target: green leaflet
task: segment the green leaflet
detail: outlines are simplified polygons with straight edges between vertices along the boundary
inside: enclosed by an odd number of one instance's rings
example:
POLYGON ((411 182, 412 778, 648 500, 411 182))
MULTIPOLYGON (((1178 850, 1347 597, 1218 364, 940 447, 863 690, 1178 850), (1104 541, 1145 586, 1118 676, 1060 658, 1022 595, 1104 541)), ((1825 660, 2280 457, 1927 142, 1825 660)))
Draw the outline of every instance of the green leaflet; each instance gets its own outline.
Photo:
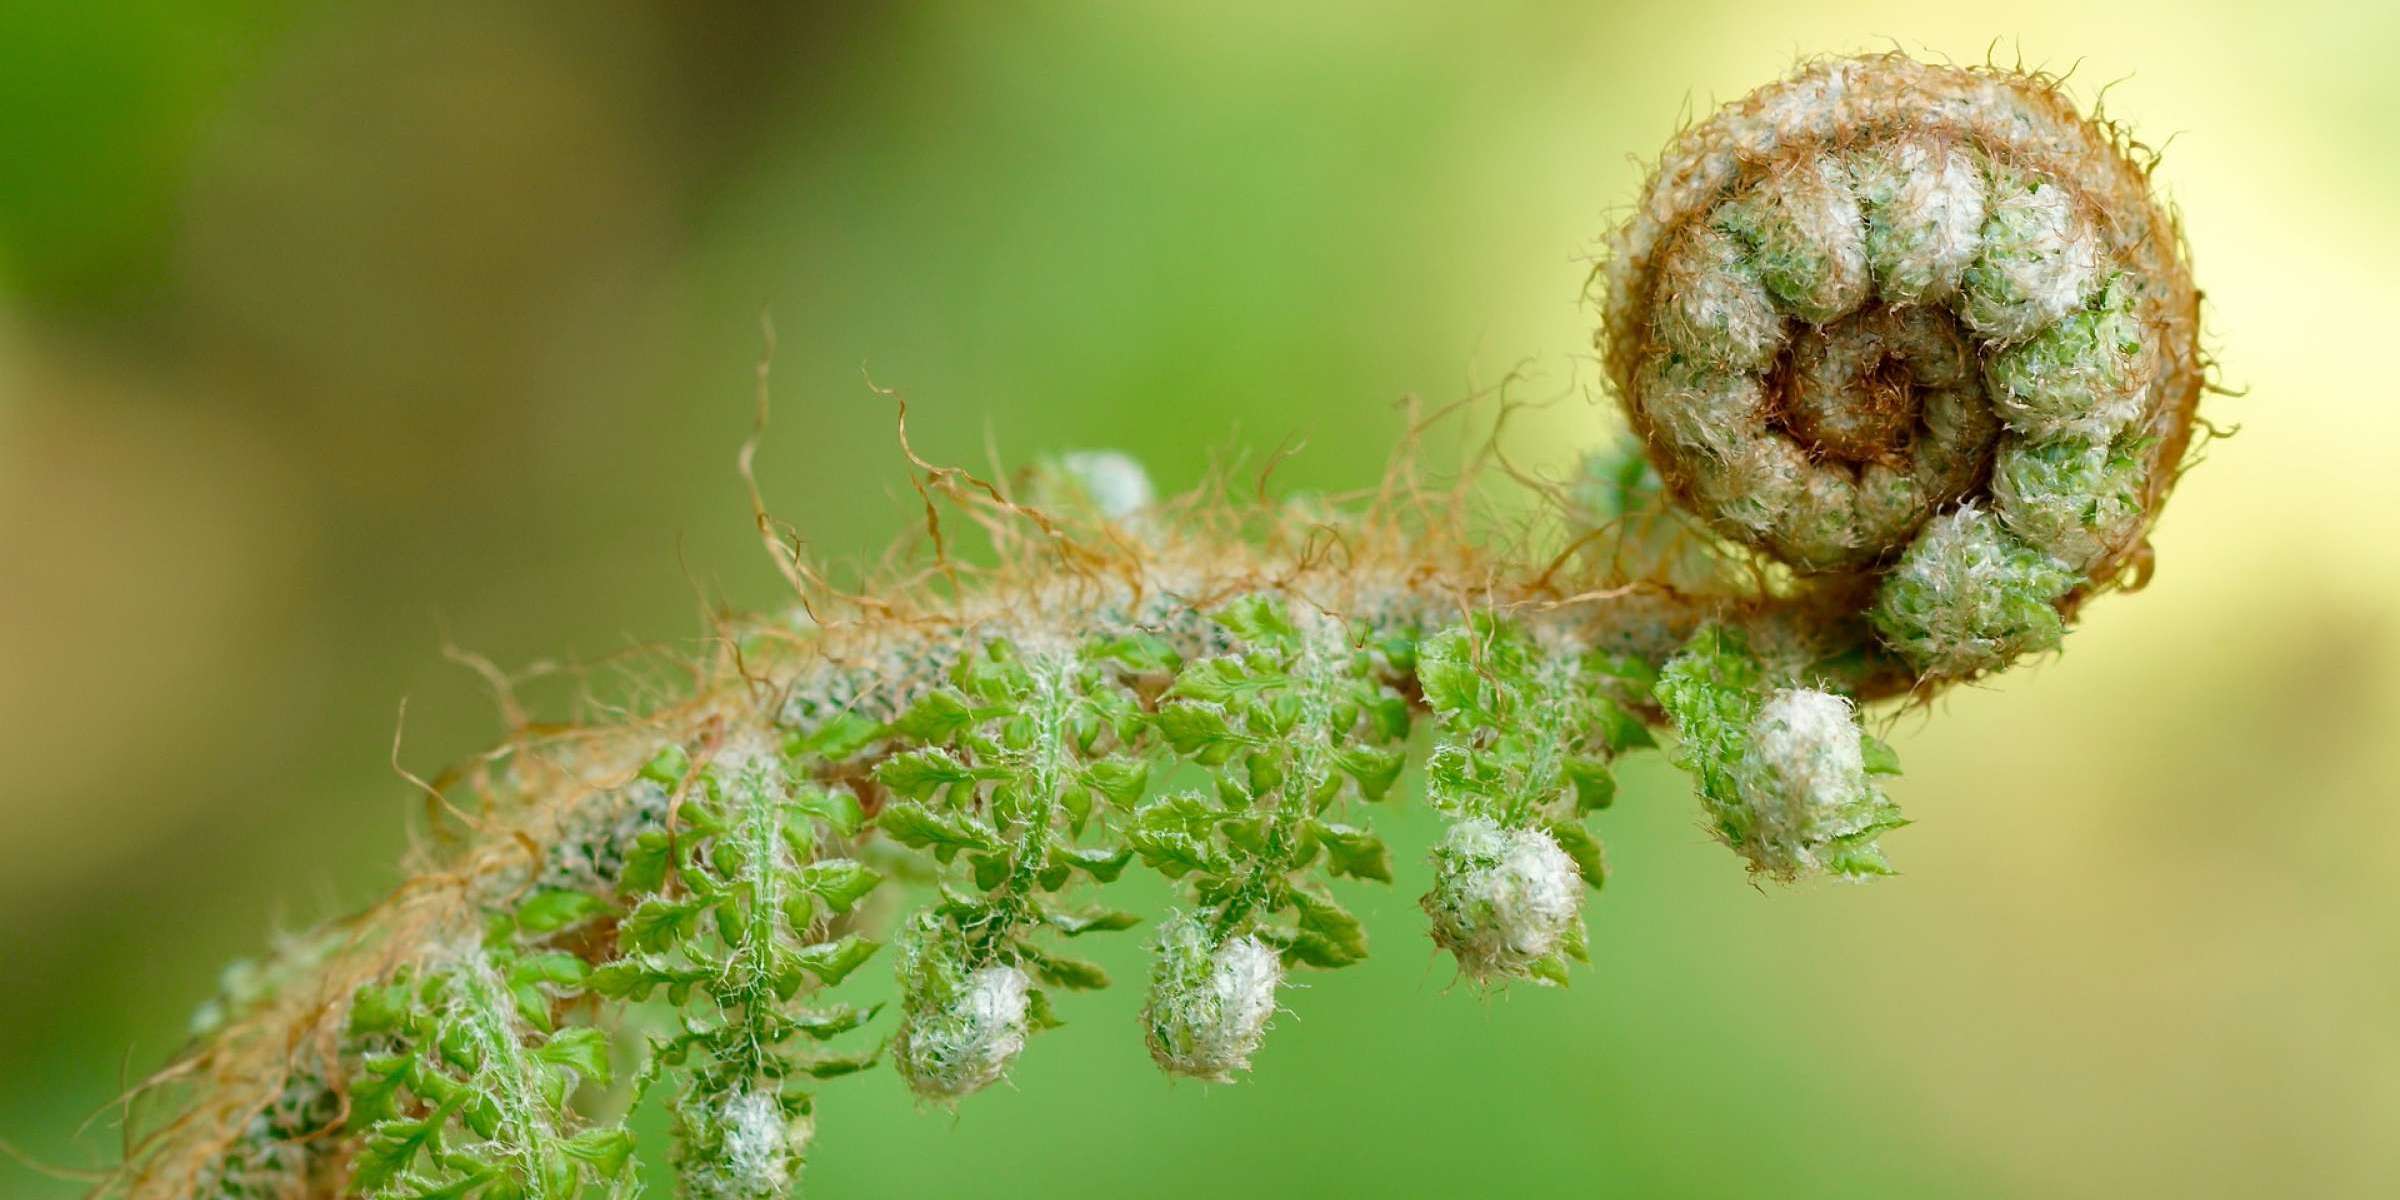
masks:
POLYGON ((1356 961, 1367 952, 1363 933, 1345 909, 1302 876, 1323 853, 1331 873, 1389 881, 1389 853, 1371 832, 1334 818, 1346 796, 1373 801, 1387 794, 1402 768, 1410 717, 1405 702, 1385 681, 1395 659, 1414 653, 1409 639, 1369 646, 1366 634, 1319 615, 1295 613, 1286 600, 1254 594, 1229 603, 1211 617, 1234 641, 1234 652, 1185 663, 1163 696, 1152 724, 1171 749, 1208 769, 1213 787, 1145 802, 1126 826, 1126 840, 1147 864, 1183 882, 1212 929, 1212 944, 1251 934, 1280 949, 1286 962, 1333 967, 1356 961))
POLYGON ((1861 880, 1894 873, 1878 844, 1879 836, 1906 823, 1873 780, 1898 773, 1898 759, 1889 746, 1860 730, 1850 703, 1839 695, 1804 687, 1770 687, 1763 666, 1737 634, 1712 627, 1702 629, 1662 671, 1654 693, 1680 735, 1676 763, 1691 773, 1716 837, 1749 861, 1753 870, 1786 880, 1820 872, 1842 879, 1861 880))
POLYGON ((228 1085, 130 1144, 123 1192, 289 1197, 340 1171, 372 1198, 520 1200, 630 1191, 630 1138, 571 1110, 568 1093, 616 1074, 599 1019, 641 1002, 672 1010, 637 1080, 673 1079, 675 1156, 691 1198, 774 1200, 796 1189, 820 1081, 891 1057, 919 1093, 945 1102, 1001 1079, 1033 1033, 1059 1023, 1052 995, 1108 983, 1073 941, 1139 923, 1078 890, 1115 881, 1136 859, 1170 879, 1181 903, 1159 932, 1144 1039, 1167 1071, 1221 1081, 1249 1068, 1292 969, 1357 962, 1368 942, 1331 880, 1392 881, 1401 869, 1363 815, 1401 776, 1415 696, 1433 715, 1428 790, 1450 825, 1432 853, 1431 935, 1474 981, 1562 984, 1589 952, 1581 908, 1607 871, 1588 817, 1616 801, 1616 757, 1649 741, 1638 714, 1666 713, 1715 834, 1766 876, 1889 874, 1878 838, 1903 822, 1881 787, 1897 756, 1863 729, 1851 694, 1933 691, 2057 648, 2086 598, 2147 576, 2146 528, 2175 473, 2209 372, 2172 216, 2139 183, 2150 163, 2118 128, 2073 116, 2048 78, 1937 66, 1895 54, 1821 61, 1677 139, 1601 275, 1602 357, 1638 434, 1489 538, 1471 470, 1445 507, 1405 448, 1373 502, 1321 495, 1160 503, 1139 465, 1108 451, 1058 455, 1006 487, 911 457, 938 576, 888 575, 884 595, 840 595, 764 523, 803 610, 722 623, 725 654, 697 672, 690 702, 573 734, 528 725, 470 773, 485 803, 462 853, 399 894, 496 909, 481 937, 446 920, 392 922, 440 941, 376 944, 371 921, 229 976, 180 1079, 228 1085), (876 1014, 822 999, 877 955, 875 890, 896 862, 929 878, 939 897, 894 933, 903 1019, 885 1046, 837 1049, 876 1014), (282 1033, 322 1033, 326 1007, 296 989, 378 965, 409 963, 351 996, 349 1041, 251 1073, 219 1069, 282 1033), (942 501, 964 499, 1005 569, 979 574, 942 532, 942 501), (1578 638, 1661 656, 1677 631, 1720 618, 1759 636, 1705 627, 1660 670, 1587 652, 1578 638), (614 787, 623 739, 670 726, 687 742, 614 787), (1759 171, 1756 148, 1796 147, 1759 171))
POLYGON ((1035 984, 1076 990, 1106 985, 1105 972, 1044 946, 1043 935, 1070 936, 1128 928, 1131 914, 1078 912, 1059 899, 1079 878, 1114 880, 1132 856, 1123 846, 1078 844, 1087 833, 1106 841, 1109 815, 1132 811, 1149 785, 1145 713, 1111 662, 1158 663, 1160 647, 1125 639, 1085 656, 1060 647, 1025 653, 997 638, 957 663, 944 683, 919 698, 883 730, 899 748, 876 769, 875 779, 891 794, 876 816, 877 826, 902 845, 928 850, 953 879, 941 904, 911 920, 899 962, 903 1016, 894 1044, 894 1065, 917 1093, 947 1102, 999 1079, 1022 1046, 1032 1012, 1048 1012, 1048 999, 1035 984))
POLYGON ((678 829, 650 835, 645 869, 634 877, 644 892, 619 924, 620 956, 591 973, 590 987, 605 996, 638 1002, 659 994, 684 1013, 678 1031, 654 1042, 643 1085, 674 1071, 684 1082, 674 1106, 674 1158, 688 1194, 771 1197, 789 1193, 804 1156, 814 1099, 805 1081, 863 1070, 875 1056, 832 1053, 822 1045, 873 1016, 847 1006, 804 1006, 803 998, 842 981, 877 951, 878 943, 855 934, 828 935, 826 922, 860 904, 882 879, 872 867, 828 851, 828 843, 859 830, 856 798, 807 779, 780 754, 753 746, 722 750, 698 776, 678 813, 678 829))
POLYGON ((1738 813, 1739 798, 1733 770, 1744 754, 1747 731, 1765 695, 1760 665, 1738 633, 1711 626, 1701 629, 1661 671, 1653 693, 1674 724, 1680 742, 1673 760, 1694 777, 1700 796, 1715 818, 1717 835, 1734 845, 1743 831, 1731 822, 1738 813))
POLYGON ((1568 957, 1581 957, 1581 891, 1602 886, 1606 874, 1600 845, 1581 822, 1586 813, 1610 805, 1616 792, 1610 763, 1619 753, 1652 744, 1647 731, 1622 703, 1640 698, 1648 674, 1639 665, 1571 647, 1542 645, 1520 627, 1485 614, 1428 639, 1418 653, 1418 680, 1436 720, 1435 744, 1426 765, 1430 800, 1454 822, 1434 856, 1435 886, 1421 899, 1437 943, 1452 951, 1464 973, 1484 984, 1511 979, 1563 984, 1568 957))
POLYGON ((1540 647, 1521 628, 1487 615, 1429 638, 1420 651, 1419 680, 1438 727, 1428 767, 1431 801, 1451 816, 1485 815, 1505 825, 1549 824, 1609 805, 1616 791, 1609 764, 1620 753, 1654 744, 1647 730, 1620 701, 1640 698, 1645 673, 1638 664, 1600 654, 1540 647))
POLYGON ((353 1002, 349 1036, 365 1050, 349 1085, 350 1125, 363 1131, 351 1185, 356 1193, 378 1199, 456 1197, 480 1200, 572 1200, 594 1189, 611 1196, 631 1196, 633 1135, 616 1125, 580 1127, 567 1102, 578 1082, 606 1085, 611 1075, 606 1035, 592 1026, 551 1027, 552 1006, 582 991, 587 971, 570 955, 527 950, 505 920, 488 943, 361 990, 353 1002))

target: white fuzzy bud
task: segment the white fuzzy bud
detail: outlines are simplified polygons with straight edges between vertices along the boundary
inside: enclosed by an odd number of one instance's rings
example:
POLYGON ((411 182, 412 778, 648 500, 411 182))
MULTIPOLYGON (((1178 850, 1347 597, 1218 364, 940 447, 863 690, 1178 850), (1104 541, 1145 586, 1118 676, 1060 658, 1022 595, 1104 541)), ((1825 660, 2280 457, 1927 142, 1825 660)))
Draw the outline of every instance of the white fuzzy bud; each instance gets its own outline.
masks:
POLYGON ((948 1006, 936 1012, 912 1015, 894 1046, 894 1062, 915 1093, 928 1099, 951 1100, 976 1092, 1000 1079, 1026 1045, 1031 979, 1014 966, 993 966, 968 974, 948 1006))
POLYGON ((696 1200, 779 1200, 793 1193, 795 1177, 813 1133, 813 1123, 805 1116, 792 1118, 773 1094, 743 1089, 721 1097, 695 1097, 701 1107, 683 1115, 679 1159, 684 1194, 696 1200))
POLYGON ((1785 877, 1824 868, 1827 846, 1890 818, 1886 806, 1868 780, 1861 733, 1847 699, 1828 692, 1798 688, 1777 690, 1761 705, 1748 730, 1746 750, 1734 769, 1734 779, 1749 823, 1739 848, 1763 870, 1785 877))
POLYGON ((1144 467, 1129 455, 1112 449, 1065 452, 1044 463, 1035 475, 1031 498, 1037 506, 1049 508, 1086 507, 1108 521, 1122 521, 1150 507, 1156 500, 1155 489, 1144 467))
POLYGON ((1258 938, 1245 935, 1214 944, 1203 920, 1181 913, 1162 926, 1153 988, 1143 1018, 1150 1052, 1160 1067, 1168 1072, 1214 1082, 1230 1082, 1234 1072, 1248 1069, 1276 1009, 1276 992, 1285 977, 1279 953, 1258 938))
POLYGON ((1585 881, 1574 861, 1547 832, 1533 828, 1509 828, 1477 816, 1453 825, 1433 855, 1436 872, 1435 886, 1420 903, 1432 920, 1432 939, 1455 956, 1463 973, 1479 981, 1500 977, 1535 978, 1533 966, 1564 948, 1579 919, 1585 881))
POLYGON ((2054 602, 2072 587, 2075 577, 2067 566, 2008 532, 1990 510, 1969 504, 1930 522, 1883 581, 1869 616, 1884 640, 1926 674, 1958 679, 2005 666, 2019 655, 2056 649, 2064 635, 2064 624, 2054 602))

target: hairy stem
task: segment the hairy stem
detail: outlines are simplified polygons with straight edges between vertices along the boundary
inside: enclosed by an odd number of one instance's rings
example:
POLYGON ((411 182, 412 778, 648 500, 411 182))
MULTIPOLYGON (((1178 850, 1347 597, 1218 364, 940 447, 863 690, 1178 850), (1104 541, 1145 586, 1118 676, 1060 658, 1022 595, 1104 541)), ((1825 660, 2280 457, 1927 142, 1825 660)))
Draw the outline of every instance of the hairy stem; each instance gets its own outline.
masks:
POLYGON ((1429 718, 1428 795, 1450 824, 1426 872, 1429 932, 1476 987, 1563 985, 1587 953, 1581 914, 1607 871, 1592 822, 1615 798, 1614 763, 1670 728, 1712 832, 1762 877, 1867 880, 1893 871, 1880 840, 1904 823, 1883 787, 1898 761, 1860 722, 1864 704, 1939 690, 2057 647, 2082 603, 2147 574, 2147 532, 2183 465, 2204 380, 2194 290, 2171 214, 2148 192, 2149 160, 2121 129, 2082 118, 2046 78, 1882 56, 1819 61, 1688 129, 1669 146, 1596 279, 1603 355, 1633 435, 1540 491, 1537 516, 1509 530, 1470 520, 1478 478, 1428 488, 1408 432, 1381 487, 1357 498, 1232 502, 1217 489, 1163 502, 1130 459, 1092 452, 1040 463, 1017 490, 915 457, 931 550, 862 591, 835 590, 760 518, 801 610, 728 623, 685 697, 603 726, 515 728, 505 746, 428 787, 441 839, 382 906, 293 943, 214 1005, 195 1048, 152 1084, 172 1104, 109 1187, 130 1195, 570 1197, 629 1187, 631 1138, 572 1089, 607 1077, 606 1036, 646 1004, 653 1037, 636 1079, 675 1090, 675 1159, 685 1195, 770 1200, 792 1194, 812 1133, 816 1083, 888 1060, 921 1099, 948 1106, 1002 1079, 1071 993, 1109 980, 1063 946, 1140 922, 1092 901, 1136 862, 1172 881, 1184 907, 1159 924, 1144 1036, 1167 1072, 1221 1083, 1252 1067, 1289 971, 1338 969, 1368 954, 1367 934, 1325 881, 1397 877, 1367 817, 1400 775, 1415 718, 1429 718), (881 1049, 833 1050, 877 1014, 827 998, 880 948, 868 934, 897 900, 886 874, 922 883, 894 939, 901 1014, 881 1049), (989 559, 961 562, 943 528, 964 518, 989 535, 989 559))

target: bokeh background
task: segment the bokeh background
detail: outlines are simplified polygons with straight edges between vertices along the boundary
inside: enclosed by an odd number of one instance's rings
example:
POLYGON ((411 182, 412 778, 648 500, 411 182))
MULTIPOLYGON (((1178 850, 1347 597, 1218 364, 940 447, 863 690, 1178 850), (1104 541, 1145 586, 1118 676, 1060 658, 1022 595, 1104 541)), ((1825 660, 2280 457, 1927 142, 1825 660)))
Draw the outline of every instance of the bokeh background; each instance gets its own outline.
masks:
MULTIPOLYGON (((1578 292, 1591 253, 1675 124, 1819 51, 1887 47, 2049 66, 2169 151, 2157 178, 2182 207, 2231 397, 2207 412, 2243 429, 2186 482, 2161 528, 2153 589, 2094 607, 2062 658, 1953 697, 1897 730, 1913 827, 1889 841, 1907 875, 1870 888, 1757 889, 1703 836, 1678 780, 1652 760, 1603 823, 1619 873, 1591 912, 1597 964, 1569 991, 1474 997, 1423 946, 1411 888, 1356 892, 1379 956, 1297 994, 1248 1085, 1171 1087, 1149 1069, 1132 1023, 1139 987, 1079 1000, 1001 1089, 951 1116, 917 1113, 888 1072, 833 1084, 808 1185, 815 1195, 2368 1196, 2400 1190, 2400 408, 2390 390, 2395 8, 2342 2, 1878 3, 864 5, 605 0, 341 6, 295 0, 19 0, 0 9, 0 1138, 48 1163, 87 1168, 113 1156, 112 1121, 76 1126, 171 1049, 224 961, 387 888, 413 805, 386 760, 405 696, 404 764, 430 772, 499 728, 482 683, 439 653, 447 641, 514 666, 697 637, 702 603, 780 604, 735 472, 765 311, 780 329, 775 422, 759 463, 768 498, 828 556, 867 555, 914 520, 882 383, 911 397, 920 449, 955 462, 1121 446, 1182 487, 1217 457, 1306 441, 1279 483, 1348 487, 1381 465, 1405 394, 1449 400, 1521 366, 1558 403, 1518 427, 1517 456, 1552 471, 1606 431, 1578 292)), ((0 1161, 0 1195, 72 1196, 79 1188, 0 1161)), ((1412 858, 1428 833, 1415 814, 1386 820, 1412 858)), ((1107 959, 1139 980, 1138 938, 1107 959)))

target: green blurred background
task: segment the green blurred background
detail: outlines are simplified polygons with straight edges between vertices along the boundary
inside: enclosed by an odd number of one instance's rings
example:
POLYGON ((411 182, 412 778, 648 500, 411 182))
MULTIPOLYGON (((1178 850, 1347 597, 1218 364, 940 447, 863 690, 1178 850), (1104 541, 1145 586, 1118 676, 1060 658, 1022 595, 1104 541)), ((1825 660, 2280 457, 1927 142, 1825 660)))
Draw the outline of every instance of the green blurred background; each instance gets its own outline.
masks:
MULTIPOLYGON (((777 418, 759 467, 771 504, 831 557, 867 555, 914 519, 879 382, 910 396, 921 450, 961 463, 1088 445, 1127 448, 1180 488, 1219 454, 1307 441, 1279 484, 1348 487, 1381 465, 1404 393, 1447 400, 1526 362, 1541 393, 1571 396, 1518 428, 1517 456, 1554 471, 1605 432, 1578 294, 1588 257, 1676 122, 1778 74, 1801 52, 1884 47, 2075 68, 2075 89, 2171 148, 2158 177, 2185 214, 2225 380, 2251 390, 2209 411, 2245 428, 2185 484, 2159 532, 2156 586, 2095 607, 2061 659, 1955 695, 1897 730, 1913 827, 1889 843, 1908 875, 1870 888, 1755 889, 1701 831, 1679 782, 1653 759, 1603 825, 1619 873, 1591 913, 1597 963, 1569 993, 1467 994, 1423 945, 1411 887, 1356 893, 1379 957, 1296 993, 1250 1084, 1171 1087, 1148 1067, 1132 1022, 1138 987, 1078 1000, 1002 1088, 951 1116, 917 1113, 888 1072, 833 1084, 808 1185, 815 1195, 2377 1195, 2400 1189, 2399 417, 2390 382, 2395 11, 2351 4, 2031 3, 1937 12, 1928 4, 816 6, 629 0, 393 4, 21 1, 0 7, 0 795, 0 1137, 47 1162, 88 1167, 113 1155, 112 1123, 76 1124, 168 1052, 224 961, 387 888, 413 806, 386 762, 400 699, 410 698, 402 761, 424 772, 483 745, 499 727, 481 683, 440 656, 445 638, 511 665, 697 637, 701 598, 779 604, 734 468, 764 310, 778 325, 777 418)), ((0 1195, 46 1198, 79 1190, 0 1161, 0 1195)), ((1416 813, 1386 820, 1413 859, 1428 831, 1416 813)), ((1138 980, 1138 938, 1108 960, 1138 980)))

